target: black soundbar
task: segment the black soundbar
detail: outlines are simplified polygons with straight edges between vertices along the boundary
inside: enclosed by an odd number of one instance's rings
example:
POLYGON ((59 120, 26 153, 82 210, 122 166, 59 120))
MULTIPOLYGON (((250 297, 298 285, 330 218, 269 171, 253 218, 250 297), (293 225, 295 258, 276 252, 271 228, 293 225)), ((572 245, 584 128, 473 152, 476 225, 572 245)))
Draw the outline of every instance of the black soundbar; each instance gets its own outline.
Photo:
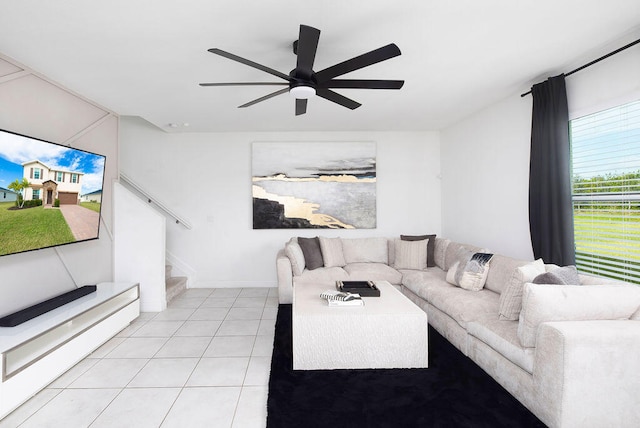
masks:
POLYGON ((47 300, 0 318, 0 327, 13 327, 21 324, 43 314, 96 291, 96 285, 87 285, 62 294, 47 300))

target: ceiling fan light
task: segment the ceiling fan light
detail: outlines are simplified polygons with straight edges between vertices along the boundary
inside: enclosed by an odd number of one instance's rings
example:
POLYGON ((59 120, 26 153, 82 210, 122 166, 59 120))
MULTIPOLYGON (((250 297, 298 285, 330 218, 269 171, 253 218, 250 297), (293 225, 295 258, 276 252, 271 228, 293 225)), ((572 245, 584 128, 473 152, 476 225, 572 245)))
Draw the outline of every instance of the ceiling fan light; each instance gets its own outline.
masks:
POLYGON ((316 95, 316 91, 313 87, 301 85, 291 88, 289 92, 294 98, 299 99, 308 99, 316 95))

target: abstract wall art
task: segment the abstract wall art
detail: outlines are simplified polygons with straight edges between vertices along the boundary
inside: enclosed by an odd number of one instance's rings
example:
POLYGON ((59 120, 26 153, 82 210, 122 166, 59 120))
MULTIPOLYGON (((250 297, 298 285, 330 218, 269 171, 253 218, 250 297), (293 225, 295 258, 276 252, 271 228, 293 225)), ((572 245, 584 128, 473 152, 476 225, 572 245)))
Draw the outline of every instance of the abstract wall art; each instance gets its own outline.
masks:
POLYGON ((372 229, 376 227, 376 142, 255 142, 252 148, 253 229, 320 228, 345 229, 372 229))

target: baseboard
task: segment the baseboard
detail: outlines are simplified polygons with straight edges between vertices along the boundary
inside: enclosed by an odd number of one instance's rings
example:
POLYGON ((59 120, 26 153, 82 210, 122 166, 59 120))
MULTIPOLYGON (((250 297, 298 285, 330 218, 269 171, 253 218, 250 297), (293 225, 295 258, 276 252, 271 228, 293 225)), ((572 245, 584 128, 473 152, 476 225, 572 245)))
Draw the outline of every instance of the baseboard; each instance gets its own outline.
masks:
POLYGON ((277 281, 220 281, 214 280, 212 281, 198 281, 193 283, 188 286, 188 288, 277 288, 277 281))

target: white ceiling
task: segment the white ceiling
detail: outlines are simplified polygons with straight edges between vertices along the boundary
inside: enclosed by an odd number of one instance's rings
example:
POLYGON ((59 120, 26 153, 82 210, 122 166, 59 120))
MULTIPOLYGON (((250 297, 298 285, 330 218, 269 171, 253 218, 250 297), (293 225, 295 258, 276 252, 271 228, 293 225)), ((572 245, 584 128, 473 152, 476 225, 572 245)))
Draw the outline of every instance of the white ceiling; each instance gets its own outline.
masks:
POLYGON ((481 108, 520 91, 527 91, 531 84, 585 62, 640 37, 640 0, 331 0, 319 1, 259 0, 64 0, 2 0, 0 7, 0 52, 118 114, 139 116, 169 132, 268 131, 433 130, 444 128, 481 108), (306 115, 294 117, 294 101, 287 93, 242 110, 235 107, 276 90, 272 87, 199 87, 199 82, 279 81, 275 77, 208 52, 214 46, 288 74, 296 66, 291 44, 297 37, 300 23, 322 30, 314 70, 321 69, 392 42, 399 46, 403 55, 344 76, 348 78, 383 79, 405 79, 402 90, 336 90, 363 105, 352 111, 317 97, 310 101, 306 115), (169 128, 169 123, 189 123, 189 127, 169 128))

